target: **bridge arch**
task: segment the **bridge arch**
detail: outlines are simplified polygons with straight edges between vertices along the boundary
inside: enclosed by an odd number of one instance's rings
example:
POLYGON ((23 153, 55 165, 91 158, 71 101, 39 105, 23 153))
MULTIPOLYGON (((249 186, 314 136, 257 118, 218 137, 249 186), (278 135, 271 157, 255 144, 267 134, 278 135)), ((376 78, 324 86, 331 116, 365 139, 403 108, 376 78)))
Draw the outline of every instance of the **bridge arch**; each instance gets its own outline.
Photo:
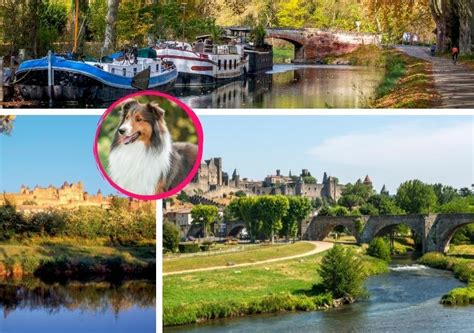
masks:
POLYGON ((280 39, 293 44, 294 48, 294 61, 303 61, 305 58, 305 49, 304 47, 307 42, 304 34, 304 30, 299 30, 291 29, 293 30, 285 29, 267 29, 266 38, 280 39))
POLYGON ((385 231, 400 225, 405 225, 410 228, 412 232, 423 241, 424 233, 424 215, 401 215, 399 216, 373 216, 369 217, 366 223, 361 236, 361 243, 369 243, 374 237, 381 235, 385 229, 385 231))
POLYGON ((203 228, 201 224, 192 224, 189 229, 186 235, 188 237, 199 238, 204 236, 204 232, 203 228))
POLYGON ((328 216, 317 216, 313 218, 310 224, 310 230, 306 231, 310 234, 310 239, 321 241, 325 239, 329 234, 333 230, 338 226, 342 226, 346 228, 356 239, 358 242, 359 238, 356 226, 356 220, 360 217, 350 216, 342 216, 338 217, 328 216))
POLYGON ((245 223, 241 222, 237 222, 233 223, 226 225, 226 237, 237 237, 246 227, 245 223))
POLYGON ((427 251, 437 251, 445 253, 449 250, 449 246, 452 239, 455 233, 461 228, 465 226, 470 224, 474 224, 474 214, 439 214, 436 219, 433 226, 428 234, 427 241, 427 251))

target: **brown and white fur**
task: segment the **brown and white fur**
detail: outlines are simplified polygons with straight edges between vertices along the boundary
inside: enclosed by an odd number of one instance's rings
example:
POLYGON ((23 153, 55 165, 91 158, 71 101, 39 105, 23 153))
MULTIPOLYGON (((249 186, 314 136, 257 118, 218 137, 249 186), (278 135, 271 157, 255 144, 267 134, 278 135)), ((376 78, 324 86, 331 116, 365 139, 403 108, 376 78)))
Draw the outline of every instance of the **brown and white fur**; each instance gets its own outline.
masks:
POLYGON ((152 195, 165 192, 179 185, 191 171, 197 157, 197 145, 181 142, 173 143, 164 118, 165 111, 157 104, 153 103, 142 104, 130 98, 122 104, 120 124, 117 128, 109 157, 109 175, 114 182, 124 189, 135 194, 144 195, 152 195))

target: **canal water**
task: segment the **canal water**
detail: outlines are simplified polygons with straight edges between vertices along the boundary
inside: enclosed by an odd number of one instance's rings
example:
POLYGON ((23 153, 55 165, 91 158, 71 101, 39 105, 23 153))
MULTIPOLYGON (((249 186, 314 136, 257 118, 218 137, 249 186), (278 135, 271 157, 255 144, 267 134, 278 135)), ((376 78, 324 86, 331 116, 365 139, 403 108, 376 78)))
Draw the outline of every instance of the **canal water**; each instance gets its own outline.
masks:
POLYGON ((337 65, 274 65, 273 70, 263 74, 249 76, 242 80, 232 82, 216 88, 193 89, 187 88, 174 88, 171 93, 181 99, 192 108, 358 108, 365 107, 369 99, 374 97, 375 89, 383 77, 383 71, 375 68, 337 65))
POLYGON ((0 332, 5 333, 33 332, 64 333, 82 333, 127 332, 154 333, 156 329, 156 292, 155 283, 150 281, 130 281, 118 286, 107 283, 70 283, 65 285, 57 284, 49 285, 35 279, 17 281, 0 281, 0 309, 2 313, 0 321, 0 332))
POLYGON ((209 324, 191 325, 167 329, 167 332, 272 332, 404 332, 474 332, 474 306, 465 306, 455 307, 445 306, 439 303, 441 296, 453 288, 465 285, 453 277, 452 273, 433 269, 418 264, 396 264, 391 266, 388 273, 371 277, 365 282, 370 295, 368 299, 336 309, 313 312, 299 312, 282 314, 262 315, 233 319, 213 321, 209 324))
MULTIPOLYGON (((174 88, 167 93, 178 97, 192 108, 358 108, 365 107, 369 99, 374 97, 375 89, 383 77, 383 70, 378 68, 337 65, 303 65, 281 64, 274 66, 272 70, 258 75, 249 75, 244 78, 215 87, 199 88, 174 88)), ((39 107, 70 108, 106 108, 115 101, 101 102, 85 101, 79 102, 64 102, 54 101, 52 105, 44 101, 39 107)))

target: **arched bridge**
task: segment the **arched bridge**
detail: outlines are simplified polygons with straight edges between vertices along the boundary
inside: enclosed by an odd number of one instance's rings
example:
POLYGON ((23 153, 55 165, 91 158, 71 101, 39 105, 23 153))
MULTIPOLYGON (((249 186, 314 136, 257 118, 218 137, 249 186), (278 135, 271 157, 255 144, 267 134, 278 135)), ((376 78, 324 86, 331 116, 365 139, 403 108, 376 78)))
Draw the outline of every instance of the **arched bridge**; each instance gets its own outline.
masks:
MULTIPOLYGON (((266 38, 272 38, 284 40, 294 45, 294 62, 301 63, 309 63, 321 60, 328 56, 337 56, 351 52, 361 45, 381 45, 381 40, 380 36, 372 34, 324 30, 309 28, 300 29, 288 28, 266 28, 266 38)), ((228 27, 227 30, 234 34, 244 33, 248 33, 252 30, 248 27, 228 27)))
POLYGON ((359 243, 369 243, 373 238, 398 225, 404 224, 410 228, 416 237, 419 237, 422 243, 422 249, 424 253, 432 251, 445 252, 448 250, 451 239, 456 231, 460 228, 474 222, 474 213, 466 214, 437 214, 403 215, 379 216, 369 216, 353 217, 349 216, 339 217, 317 216, 313 218, 310 222, 302 226, 302 233, 303 239, 312 240, 323 240, 336 226, 344 226, 354 235, 359 243))

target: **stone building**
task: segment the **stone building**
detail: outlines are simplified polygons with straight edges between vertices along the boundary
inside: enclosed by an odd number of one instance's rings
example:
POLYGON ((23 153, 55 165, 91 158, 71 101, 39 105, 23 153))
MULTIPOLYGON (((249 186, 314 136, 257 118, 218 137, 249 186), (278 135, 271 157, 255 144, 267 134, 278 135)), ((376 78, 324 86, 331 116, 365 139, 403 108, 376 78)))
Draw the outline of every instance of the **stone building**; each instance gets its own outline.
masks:
MULTIPOLYGON (((230 177, 223 169, 222 158, 213 158, 203 162, 193 180, 184 190, 189 195, 199 195, 211 199, 219 198, 238 191, 241 191, 249 195, 289 195, 304 196, 313 199, 323 199, 336 201, 340 198, 344 185, 340 184, 337 178, 329 176, 324 172, 322 183, 305 182, 311 175, 308 169, 303 169, 299 176, 292 175, 291 170, 287 175, 283 175, 278 168, 275 174, 269 175, 262 180, 256 181, 241 177, 237 169, 235 169, 230 177)), ((371 183, 371 179, 367 176, 365 180, 371 183)))

